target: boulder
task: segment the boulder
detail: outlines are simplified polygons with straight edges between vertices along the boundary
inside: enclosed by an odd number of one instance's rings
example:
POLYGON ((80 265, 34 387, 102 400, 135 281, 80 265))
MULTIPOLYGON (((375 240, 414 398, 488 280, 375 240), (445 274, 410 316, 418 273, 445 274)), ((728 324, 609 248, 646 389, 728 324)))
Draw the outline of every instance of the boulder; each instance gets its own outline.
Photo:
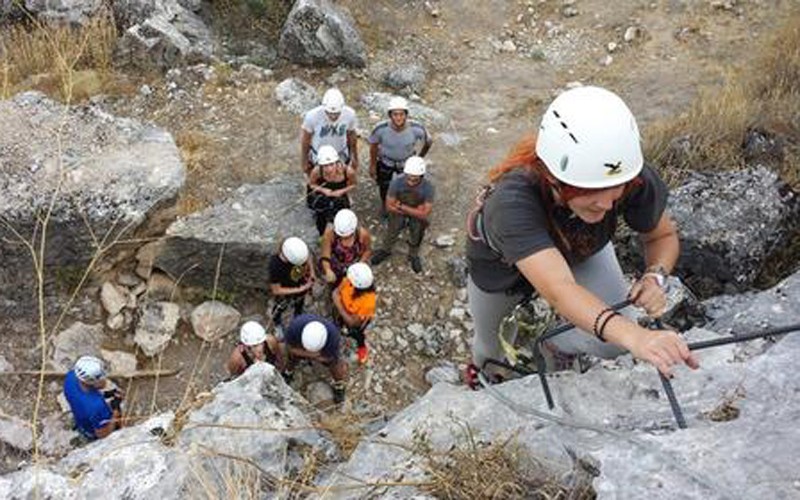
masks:
POLYGON ((53 364, 55 369, 70 370, 79 357, 85 355, 91 355, 101 357, 100 348, 103 338, 103 326, 99 324, 89 325, 80 322, 76 322, 67 329, 58 334, 53 341, 54 345, 53 364))
MULTIPOLYGON (((471 443, 501 442, 511 437, 533 455, 549 463, 564 474, 574 462, 597 464, 594 486, 599 498, 674 498, 677 491, 684 498, 791 498, 797 494, 793 460, 800 452, 800 428, 793 424, 800 415, 800 403, 795 396, 800 387, 795 358, 800 354, 800 335, 788 336, 764 354, 746 363, 736 362, 731 345, 700 351, 702 368, 695 373, 681 368, 672 383, 689 425, 687 430, 677 430, 659 379, 653 367, 640 363, 630 368, 630 362, 605 362, 582 374, 568 372, 549 377, 557 407, 549 412, 536 376, 519 379, 476 392, 448 384, 436 384, 428 394, 393 418, 388 424, 369 439, 362 441, 338 474, 329 481, 330 492, 342 492, 338 498, 358 498, 364 491, 342 489, 368 483, 426 478, 411 450, 421 435, 436 450, 445 452, 458 443, 457 437, 469 429, 471 443)), ((717 337, 715 333, 696 329, 688 334, 693 340, 717 337)), ((398 497, 409 497, 420 492, 409 489, 398 497)))
POLYGON ((796 194, 773 172, 762 167, 735 172, 694 173, 687 182, 671 193, 669 208, 677 223, 682 243, 681 254, 676 271, 690 287, 705 295, 746 290, 751 286, 769 255, 786 242, 800 222, 800 203, 796 194))
POLYGON ((0 233, 0 282, 4 283, 0 293, 23 309, 31 309, 35 304, 35 280, 29 251, 20 240, 34 234, 41 235, 40 218, 55 195, 54 203, 46 233, 47 239, 44 266, 47 287, 81 275, 98 250, 96 242, 101 241, 107 247, 95 270, 103 271, 132 251, 131 245, 120 244, 109 247, 116 239, 151 236, 164 231, 162 216, 167 216, 185 179, 185 169, 171 135, 162 129, 127 118, 117 118, 94 106, 73 106, 66 108, 37 92, 27 92, 0 103, 0 206, 0 233), (56 133, 60 129, 64 140, 59 144, 56 133))
POLYGON ((312 423, 300 409, 303 402, 284 382, 271 365, 257 362, 234 381, 221 384, 211 393, 195 402, 195 408, 178 422, 171 413, 156 416, 138 425, 114 432, 108 437, 75 450, 59 461, 46 465, 29 466, 20 471, 0 477, 0 497, 5 498, 240 498, 271 498, 284 491, 282 483, 302 472, 305 457, 318 452, 330 460, 338 457, 335 445, 312 428, 312 423))
POLYGON ((102 304, 109 316, 115 316, 125 307, 129 299, 127 290, 110 282, 105 282, 101 288, 100 296, 102 304))
POLYGON ((134 337, 134 341, 147 357, 153 357, 164 350, 176 331, 177 324, 180 318, 180 308, 177 304, 169 302, 153 302, 144 304, 134 337))
POLYGON ((220 261, 218 287, 225 290, 245 289, 266 289, 268 281, 268 259, 283 238, 296 235, 310 245, 318 240, 311 213, 305 205, 305 192, 302 183, 293 175, 276 179, 266 184, 240 186, 231 197, 220 204, 178 220, 167 229, 167 237, 154 265, 173 276, 182 276, 181 283, 206 287, 210 289, 214 286, 218 263, 220 261))
POLYGON ((383 83, 387 86, 394 90, 407 95, 420 93, 424 87, 426 76, 426 70, 421 64, 412 64, 396 67, 389 70, 383 75, 383 83))
POLYGON ((295 78, 288 78, 279 83, 275 89, 275 96, 277 101, 284 107, 294 114, 301 115, 307 111, 319 105, 321 101, 320 97, 315 88, 302 80, 295 78))
POLYGON ((30 451, 33 446, 33 435, 30 423, 17 417, 7 415, 0 409, 0 443, 4 444, 21 451, 30 451))
POLYGON ((25 9, 32 14, 44 21, 78 25, 84 24, 101 9, 104 2, 101 0, 24 0, 25 9))
POLYGON ((706 327, 720 332, 738 334, 753 333, 772 328, 781 327, 800 323, 800 270, 768 290, 737 295, 728 295, 718 296, 704 301, 706 313, 710 320, 706 327))
POLYGON ((234 330, 239 322, 241 315, 236 309, 224 303, 217 301, 206 301, 195 308, 191 313, 191 323, 195 334, 205 341, 214 341, 226 335, 234 330))
POLYGON ((199 18, 187 18, 183 26, 193 31, 181 31, 180 26, 171 21, 163 15, 157 15, 127 29, 119 41, 117 48, 117 58, 125 64, 139 68, 147 68, 153 66, 163 71, 177 65, 183 65, 209 61, 212 53, 212 45, 208 29, 199 18), (190 32, 194 38, 189 37, 190 32))
POLYGON ((136 371, 137 365, 137 360, 135 354, 123 351, 114 351, 102 349, 101 354, 102 358, 107 362, 110 372, 119 375, 131 375, 136 371))
MULTIPOLYGON (((409 103, 409 117, 422 123, 426 126, 433 126, 443 127, 448 124, 448 117, 442 113, 429 107, 417 103, 413 101, 409 103)), ((362 95, 361 100, 362 105, 372 113, 381 117, 385 116, 389 101, 394 95, 382 92, 373 92, 362 95)))
POLYGON ((211 31, 199 16, 191 10, 185 8, 176 0, 153 2, 141 0, 134 0, 126 2, 116 2, 121 5, 115 11, 115 15, 120 25, 126 28, 117 45, 117 58, 126 64, 136 67, 146 68, 155 67, 162 70, 166 70, 176 65, 184 65, 210 61, 213 53, 213 40, 211 31))
POLYGON ((308 66, 327 65, 333 66, 344 65, 361 68, 366 65, 366 48, 356 28, 353 20, 347 12, 334 5, 328 0, 297 0, 284 23, 279 42, 279 54, 292 62, 308 66))

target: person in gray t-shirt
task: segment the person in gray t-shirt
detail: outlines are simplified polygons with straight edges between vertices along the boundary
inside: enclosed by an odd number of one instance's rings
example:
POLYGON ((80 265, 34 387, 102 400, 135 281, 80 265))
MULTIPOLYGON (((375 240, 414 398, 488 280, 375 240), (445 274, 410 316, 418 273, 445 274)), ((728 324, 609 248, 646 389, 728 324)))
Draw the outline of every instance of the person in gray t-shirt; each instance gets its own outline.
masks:
POLYGON ((648 330, 629 317, 634 314, 629 307, 619 313, 608 306, 629 299, 653 318, 662 314, 666 308, 665 275, 675 266, 680 250, 676 226, 666 210, 667 188, 656 172, 644 164, 638 130, 632 113, 617 95, 597 87, 580 87, 564 92, 549 105, 537 133, 520 142, 508 157, 489 174, 492 184, 468 219, 469 238, 467 252, 469 270, 468 300, 475 331, 472 353, 473 358, 465 377, 468 384, 475 387, 480 369, 489 376, 498 375, 487 360, 503 360, 498 328, 505 317, 534 290, 562 317, 577 327, 545 342, 546 351, 556 359, 585 353, 609 359, 628 351, 635 357, 655 365, 663 375, 670 376, 674 365, 684 363, 695 369, 699 365, 683 339, 671 330, 648 330), (647 268, 631 288, 623 275, 611 243, 619 215, 640 235, 647 268))
POLYGON ((419 252, 426 228, 429 224, 429 217, 432 210, 435 192, 433 185, 424 176, 426 172, 425 160, 418 156, 412 156, 406 161, 403 173, 392 180, 388 189, 386 204, 386 209, 389 215, 389 223, 382 247, 374 253, 370 261, 374 265, 379 264, 391 255, 392 249, 404 227, 409 226, 409 262, 415 273, 422 273, 422 267, 419 252))
POLYGON ((376 125, 368 139, 370 146, 370 162, 369 173, 378 185, 381 204, 383 212, 389 185, 395 173, 400 173, 407 159, 415 154, 423 158, 431 148, 432 138, 422 124, 409 118, 409 108, 406 99, 399 97, 392 97, 387 107, 388 119, 380 122, 376 125), (418 147, 420 152, 415 153, 418 147))

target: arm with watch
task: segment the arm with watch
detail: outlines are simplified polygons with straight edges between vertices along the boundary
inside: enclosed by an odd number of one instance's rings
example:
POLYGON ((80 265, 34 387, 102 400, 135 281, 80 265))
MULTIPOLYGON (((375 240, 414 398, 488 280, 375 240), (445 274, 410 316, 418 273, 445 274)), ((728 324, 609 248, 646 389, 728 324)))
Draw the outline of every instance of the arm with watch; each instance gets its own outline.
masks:
POLYGON ((636 306, 643 308, 650 317, 656 318, 662 315, 665 311, 667 304, 665 292, 666 278, 674 267, 679 256, 680 248, 677 229, 671 217, 665 212, 661 217, 654 229, 641 235, 646 265, 645 271, 640 278, 631 288, 629 296, 636 306))

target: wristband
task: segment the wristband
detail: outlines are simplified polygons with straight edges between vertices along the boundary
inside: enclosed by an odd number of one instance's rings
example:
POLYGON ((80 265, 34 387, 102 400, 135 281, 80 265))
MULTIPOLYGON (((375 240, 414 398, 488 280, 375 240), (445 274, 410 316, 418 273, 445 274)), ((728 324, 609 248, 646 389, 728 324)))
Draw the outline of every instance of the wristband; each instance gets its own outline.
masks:
POLYGON ((620 316, 620 313, 616 311, 613 311, 612 314, 608 315, 601 324, 599 329, 597 332, 597 336, 601 341, 606 342, 604 335, 604 330, 606 326, 612 318, 616 316, 620 316))
POLYGON ((605 342, 605 341, 599 333, 598 326, 602 317, 606 314, 610 312, 614 312, 612 308, 608 307, 600 312, 595 318, 592 331, 594 335, 602 341, 605 342))

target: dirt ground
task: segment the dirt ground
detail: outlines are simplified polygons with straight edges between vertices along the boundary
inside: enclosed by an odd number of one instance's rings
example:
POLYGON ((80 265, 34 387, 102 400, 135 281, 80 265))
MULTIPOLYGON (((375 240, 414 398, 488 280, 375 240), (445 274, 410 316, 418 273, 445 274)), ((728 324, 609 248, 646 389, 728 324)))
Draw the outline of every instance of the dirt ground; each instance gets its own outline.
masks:
MULTIPOLYGON (((351 0, 336 2, 351 11, 368 45, 369 63, 365 70, 307 69, 291 66, 276 66, 272 77, 262 82, 242 82, 230 77, 223 66, 215 66, 217 77, 191 86, 191 71, 185 70, 176 89, 163 77, 146 81, 153 94, 107 98, 106 106, 116 114, 152 121, 170 131, 183 149, 190 173, 179 206, 184 214, 217 202, 243 183, 260 183, 281 172, 299 172, 299 118, 277 105, 273 88, 286 77, 298 77, 316 86, 320 93, 333 82, 358 112, 365 133, 377 121, 358 105, 362 92, 387 91, 380 82, 384 69, 415 62, 427 68, 427 79, 419 100, 449 117, 446 128, 430 127, 436 141, 430 153, 430 177, 438 189, 433 218, 426 242, 442 234, 455 234, 457 246, 443 250, 425 244, 426 273, 416 277, 400 257, 376 269, 381 299, 378 323, 401 333, 410 321, 429 325, 452 307, 457 293, 449 278, 447 259, 462 252, 464 214, 489 169, 521 134, 534 128, 544 107, 558 91, 574 81, 606 86, 618 92, 632 108, 646 137, 648 125, 686 109, 701 89, 723 86, 728 76, 747 62, 771 30, 794 9, 793 2, 774 0, 685 1, 675 0, 633 1, 471 0, 412 1, 400 0, 351 0)), ((163 354, 162 366, 183 368, 179 376, 131 384, 128 388, 136 415, 174 409, 179 401, 211 388, 224 377, 223 364, 235 341, 232 335, 212 345, 200 344, 183 321, 176 342, 163 354)), ((355 371, 350 393, 365 414, 392 414, 427 390, 423 372, 438 361, 410 350, 404 354, 375 341, 371 366, 355 371)), ((35 318, 0 322, 4 340, 0 353, 18 369, 34 369, 39 363, 32 330, 35 318)), ((0 382, 0 409, 30 419, 35 391, 34 377, 1 377, 0 382)), ((383 234, 377 219, 377 190, 362 168, 355 207, 375 235, 383 234)), ((254 295, 233 300, 244 316, 264 314, 264 297, 254 295)), ((100 309, 77 306, 69 317, 87 322, 102 320, 100 309)), ((54 411, 58 382, 46 383, 45 413, 54 411)), ((453 350, 449 359, 459 364, 467 361, 467 350, 453 350)), ((84 305, 96 300, 97 287, 85 290, 84 305)), ((368 165, 366 140, 360 143, 362 165, 368 165)), ((124 338, 111 338, 110 343, 125 346, 124 338)), ((469 333, 463 330, 461 343, 468 345, 469 333)), ((199 303, 189 291, 184 299, 199 303)))

